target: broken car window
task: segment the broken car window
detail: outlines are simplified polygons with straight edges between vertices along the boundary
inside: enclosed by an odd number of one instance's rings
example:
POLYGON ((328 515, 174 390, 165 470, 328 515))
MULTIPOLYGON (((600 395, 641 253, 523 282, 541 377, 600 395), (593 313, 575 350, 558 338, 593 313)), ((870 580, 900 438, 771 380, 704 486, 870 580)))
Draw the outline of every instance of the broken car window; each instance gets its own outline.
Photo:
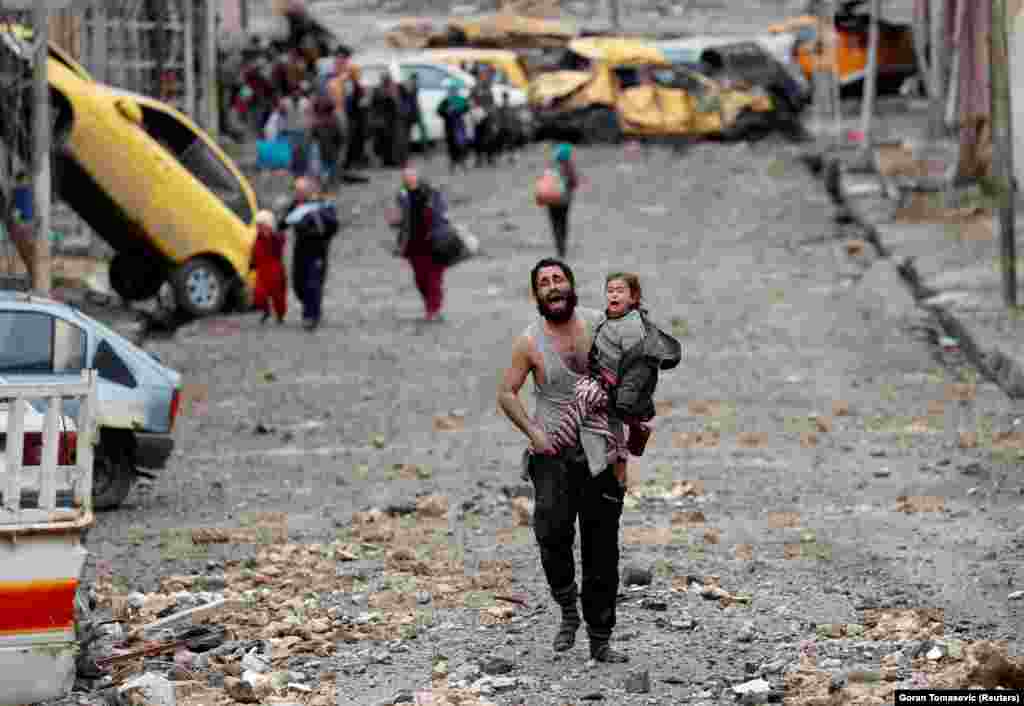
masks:
POLYGON ((251 224, 254 215, 241 183, 222 160, 198 135, 172 115, 141 105, 145 128, 148 134, 162 145, 201 183, 217 197, 246 224, 251 224))

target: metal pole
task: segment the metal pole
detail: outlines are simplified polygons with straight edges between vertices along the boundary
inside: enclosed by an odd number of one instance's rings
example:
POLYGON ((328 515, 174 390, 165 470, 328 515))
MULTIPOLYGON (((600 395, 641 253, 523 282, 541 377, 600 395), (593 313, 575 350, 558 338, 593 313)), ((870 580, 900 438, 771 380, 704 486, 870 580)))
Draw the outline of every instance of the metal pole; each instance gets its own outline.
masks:
POLYGON ((195 60, 194 29, 195 16, 193 0, 182 0, 182 19, 184 27, 184 78, 185 100, 185 112, 192 120, 197 120, 197 114, 195 60))
POLYGON ((238 0, 239 4, 240 25, 242 32, 247 34, 249 29, 249 19, 250 15, 249 8, 249 0, 238 0))
POLYGON ((1007 11, 1006 0, 992 0, 992 23, 990 55, 991 99, 993 150, 993 173, 999 186, 999 203, 995 222, 1001 245, 1004 298, 1007 307, 1016 308, 1015 229, 1015 207, 1012 121, 1008 55, 1007 11))
POLYGON ((218 97, 217 84, 217 36, 216 5, 215 0, 204 0, 205 12, 204 53, 204 72, 202 92, 206 116, 204 127, 214 140, 219 137, 218 113, 217 106, 218 97))
POLYGON ((97 4, 92 8, 93 38, 93 59, 92 72, 98 82, 105 83, 109 81, 108 62, 108 38, 109 30, 107 22, 107 10, 103 2, 97 4))
POLYGON ((871 132, 877 92, 878 57, 880 8, 881 0, 872 0, 870 8, 870 19, 868 57, 862 103, 861 129, 863 142, 862 150, 866 155, 871 149, 871 132))
POLYGON ((938 0, 930 0, 929 6, 930 14, 930 33, 931 55, 930 59, 931 79, 931 86, 930 97, 932 102, 929 129, 929 137, 934 140, 941 139, 945 133, 944 121, 945 111, 945 75, 947 44, 945 34, 945 18, 946 2, 938 0))
POLYGON ((613 30, 617 31, 621 29, 620 0, 609 0, 609 11, 611 26, 613 30))
POLYGON ((50 252, 51 202, 51 129, 48 72, 48 54, 50 10, 46 3, 41 3, 33 9, 34 38, 35 44, 34 71, 33 140, 33 177, 36 224, 34 256, 35 260, 33 290, 48 296, 51 288, 50 252))

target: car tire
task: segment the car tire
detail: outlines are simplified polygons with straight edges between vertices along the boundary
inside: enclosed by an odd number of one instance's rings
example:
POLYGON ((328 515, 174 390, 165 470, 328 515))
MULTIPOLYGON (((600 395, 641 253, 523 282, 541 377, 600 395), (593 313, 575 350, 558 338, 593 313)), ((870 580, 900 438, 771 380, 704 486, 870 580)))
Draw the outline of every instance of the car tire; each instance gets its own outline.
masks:
POLYGON ((94 452, 93 477, 93 510, 112 510, 118 508, 128 496, 134 484, 136 477, 130 443, 130 437, 122 434, 101 433, 101 439, 94 452))
POLYGON ((173 272, 172 281, 179 308, 198 318, 219 313, 223 310, 231 289, 231 282, 219 265, 208 258, 198 257, 188 261, 173 272))
POLYGON ((165 273, 160 269, 153 267, 150 259, 137 255, 119 253, 112 260, 109 270, 109 278, 111 287, 120 298, 127 302, 134 302, 149 299, 157 295, 166 278, 165 273))
POLYGON ((764 127, 762 118, 757 114, 749 110, 744 110, 737 117, 733 125, 727 128, 722 130, 722 138, 727 141, 741 141, 752 137, 763 131, 764 127))
POLYGON ((615 144, 621 141, 622 137, 621 126, 617 115, 614 110, 606 107, 598 107, 588 111, 583 118, 581 128, 583 141, 589 144, 615 144))

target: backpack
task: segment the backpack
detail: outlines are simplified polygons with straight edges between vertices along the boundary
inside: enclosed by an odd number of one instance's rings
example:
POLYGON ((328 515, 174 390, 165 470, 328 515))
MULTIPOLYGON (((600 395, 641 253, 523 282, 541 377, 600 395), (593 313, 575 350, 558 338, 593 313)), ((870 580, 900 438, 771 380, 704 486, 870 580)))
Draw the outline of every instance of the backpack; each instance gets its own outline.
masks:
MULTIPOLYGON (((619 363, 617 372, 618 383, 608 389, 608 410, 611 415, 621 418, 633 418, 646 422, 655 416, 653 397, 657 384, 659 371, 674 369, 682 360, 682 348, 680 342, 650 322, 642 308, 640 312, 645 331, 643 339, 625 352, 619 363)), ((598 370, 596 347, 592 347, 589 358, 590 374, 597 376, 598 370)), ((604 322, 598 325, 594 332, 594 341, 604 322)))

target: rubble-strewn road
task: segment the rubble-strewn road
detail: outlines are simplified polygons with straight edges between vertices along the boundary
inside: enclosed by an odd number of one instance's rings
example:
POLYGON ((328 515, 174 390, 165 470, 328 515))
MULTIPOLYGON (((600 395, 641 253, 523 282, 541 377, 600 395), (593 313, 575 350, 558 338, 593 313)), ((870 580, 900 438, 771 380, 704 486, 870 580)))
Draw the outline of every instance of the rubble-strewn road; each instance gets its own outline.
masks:
MULTIPOLYGON (((486 247, 486 255, 447 272, 446 323, 425 324, 407 265, 388 256, 380 209, 391 197, 397 174, 374 171, 371 185, 348 187, 340 201, 355 220, 333 247, 323 329, 309 335, 296 324, 296 300, 286 326, 260 325, 257 314, 234 320, 240 331, 198 323, 151 347, 192 382, 209 385, 209 402, 180 422, 178 455, 160 480, 138 487, 123 510, 102 516, 88 538, 91 578, 98 560, 108 562, 121 589, 154 591, 162 575, 223 572, 223 561, 261 555, 246 565, 258 573, 275 562, 286 575, 302 563, 253 544, 193 545, 179 529, 244 526, 256 511, 284 511, 292 541, 328 543, 337 538, 362 561, 378 559, 365 525, 350 525, 353 511, 411 502, 427 492, 448 497, 448 519, 407 516, 376 539, 386 551, 402 546, 430 563, 441 549, 466 544, 447 592, 429 572, 411 579, 369 567, 366 582, 347 577, 308 584, 335 613, 366 611, 375 587, 435 609, 431 631, 397 642, 342 642, 334 654, 303 670, 310 681, 336 672, 341 703, 370 704, 427 684, 433 657, 444 655, 450 676, 476 681, 475 657, 506 660, 483 665, 494 703, 557 706, 599 694, 614 704, 716 703, 726 687, 764 675, 775 692, 783 690, 782 672, 821 623, 868 623, 863 607, 942 608, 947 636, 1007 638, 1018 655, 1022 602, 1006 598, 1024 582, 1018 467, 997 467, 985 449, 960 450, 936 430, 943 385, 927 350, 883 316, 885 290, 856 291, 856 263, 822 237, 833 233, 827 199, 781 142, 753 145, 703 144, 679 154, 667 149, 591 148, 580 152, 581 171, 592 183, 573 209, 570 256, 584 305, 601 306, 604 273, 621 267, 639 272, 652 315, 684 337, 686 358, 660 385, 662 408, 647 455, 632 464, 633 491, 623 522, 623 563, 655 570, 650 587, 624 590, 616 637, 633 658, 629 665, 588 667, 584 642, 555 662, 549 645, 556 624, 529 529, 516 526, 504 485, 515 495, 523 440, 494 408, 498 370, 508 363, 508 344, 537 312, 528 297, 528 270, 552 250, 544 216, 532 203, 531 184, 544 163, 541 145, 513 168, 477 171, 446 183, 455 220, 467 223, 486 247), (741 600, 708 600, 687 588, 686 576, 718 575, 720 588, 741 600), (649 670, 650 692, 633 695, 622 691, 628 673, 649 670), (528 609, 494 600, 494 591, 524 594, 528 609), (943 508, 933 512, 915 496, 940 496, 943 508), (348 591, 363 594, 353 608, 348 591)), ((860 648, 817 656, 836 669, 875 664, 890 652, 860 648)), ((979 412, 1002 414, 1005 404, 991 386, 978 386, 979 412)), ((226 589, 251 587, 232 567, 226 589)), ((272 595, 261 608, 272 612, 281 600, 272 595)), ((426 173, 446 174, 439 158, 426 173)))

